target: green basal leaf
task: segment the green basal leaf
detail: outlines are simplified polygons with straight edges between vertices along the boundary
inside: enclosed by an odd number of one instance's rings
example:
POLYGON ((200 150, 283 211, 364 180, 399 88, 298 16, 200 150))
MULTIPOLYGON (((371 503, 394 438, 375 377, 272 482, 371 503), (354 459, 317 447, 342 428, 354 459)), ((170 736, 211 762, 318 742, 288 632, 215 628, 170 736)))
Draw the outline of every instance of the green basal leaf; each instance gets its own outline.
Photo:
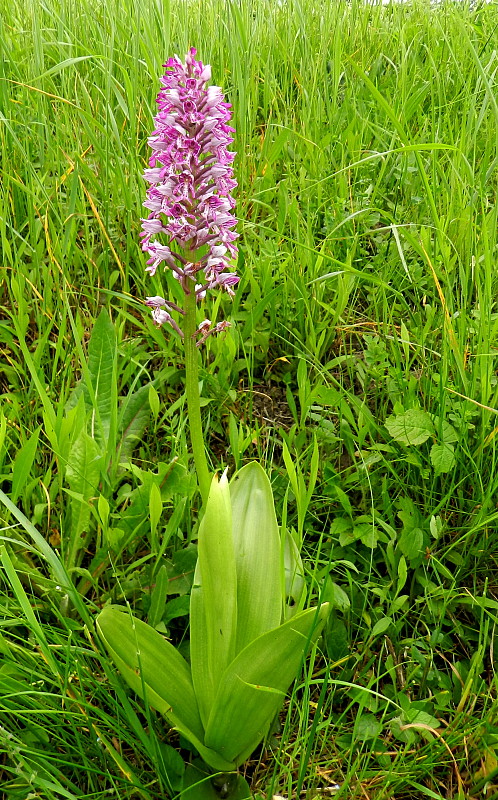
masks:
POLYGON ((297 674, 308 646, 318 638, 328 613, 328 604, 324 604, 319 609, 313 608, 306 611, 273 630, 266 632, 250 644, 236 657, 223 676, 205 734, 205 744, 227 759, 239 764, 248 757, 256 745, 266 734, 272 719, 282 705, 286 692, 297 674))
POLYGON ((147 624, 131 616, 122 606, 107 606, 98 616, 96 622, 99 633, 111 657, 129 686, 147 703, 164 715, 172 725, 194 745, 205 762, 215 770, 229 771, 234 769, 235 764, 204 745, 204 731, 200 718, 188 664, 172 645, 147 624))
POLYGON ((199 714, 188 664, 175 647, 150 626, 130 615, 123 607, 107 605, 99 615, 96 622, 100 635, 116 664, 133 690, 157 710, 166 715, 175 727, 179 725, 191 731, 198 739, 203 740, 203 729, 199 714))
POLYGON ((274 507, 271 485, 265 472, 259 463, 253 462, 243 467, 234 477, 229 485, 232 505, 233 536, 237 575, 237 654, 262 634, 278 626, 282 617, 282 595, 280 565, 280 537, 274 507))
POLYGON ((215 693, 212 676, 209 667, 208 655, 209 649, 209 640, 206 621, 204 592, 201 581, 199 565, 197 561, 190 599, 190 654, 193 683, 198 701, 199 711, 203 725, 207 725, 215 693))
POLYGON ((209 717, 220 679, 234 657, 237 619, 237 581, 233 540, 230 495, 227 479, 225 473, 218 482, 216 475, 213 479, 204 515, 199 530, 198 557, 191 597, 191 654, 192 678, 199 705, 200 716, 205 726, 209 717))

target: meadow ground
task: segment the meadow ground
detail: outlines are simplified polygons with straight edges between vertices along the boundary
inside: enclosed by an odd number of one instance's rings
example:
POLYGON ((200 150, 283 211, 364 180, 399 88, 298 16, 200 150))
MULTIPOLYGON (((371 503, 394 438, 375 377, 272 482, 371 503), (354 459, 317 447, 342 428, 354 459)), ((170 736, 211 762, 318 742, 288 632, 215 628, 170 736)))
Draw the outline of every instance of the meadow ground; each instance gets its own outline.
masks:
MULTIPOLYGON (((108 601, 125 602, 185 650, 199 503, 188 450, 181 350, 176 334, 154 327, 142 299, 161 292, 160 278, 147 278, 138 237, 145 187, 142 178, 162 63, 194 45, 234 107, 241 280, 235 298, 210 301, 208 316, 233 322, 226 335, 207 341, 201 373, 204 424, 212 469, 260 459, 271 477, 280 518, 302 549, 311 597, 327 598, 334 608, 323 638, 292 690, 275 733, 245 766, 256 797, 327 797, 385 800, 498 798, 498 711, 494 662, 498 580, 497 356, 498 11, 496 5, 414 3, 369 7, 355 2, 168 0, 2 0, 0 43, 0 235, 1 461, 0 796, 5 800, 117 797, 150 800, 177 796, 188 751, 186 743, 127 689, 93 631, 94 614, 108 601), (69 589, 59 564, 72 575, 69 589)), ((176 291, 166 275, 163 290, 176 291)))

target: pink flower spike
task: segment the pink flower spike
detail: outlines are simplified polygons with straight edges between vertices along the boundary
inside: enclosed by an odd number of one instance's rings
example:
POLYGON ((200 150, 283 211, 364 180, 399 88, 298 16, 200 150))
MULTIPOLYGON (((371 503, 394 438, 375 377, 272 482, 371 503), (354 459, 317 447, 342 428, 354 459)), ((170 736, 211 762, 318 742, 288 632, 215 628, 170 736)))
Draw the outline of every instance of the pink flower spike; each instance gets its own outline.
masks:
MULTIPOLYGON (((221 87, 207 85, 211 79, 211 67, 196 59, 196 49, 191 47, 183 62, 177 55, 167 60, 157 99, 158 112, 154 120, 154 129, 149 139, 151 154, 144 178, 148 184, 144 205, 150 212, 148 217, 142 220, 141 247, 148 255, 146 270, 153 277, 159 267, 171 270, 187 296, 195 289, 196 300, 203 301, 207 290, 221 288, 232 296, 239 279, 233 271, 237 252, 236 216, 232 213, 235 203, 231 193, 237 187, 232 166, 236 154, 228 149, 233 142, 234 129, 231 125, 231 105, 226 102, 221 87), (204 284, 195 283, 198 271, 203 273, 204 284)), ((179 307, 155 295, 146 299, 146 304, 151 307, 155 324, 170 324, 182 334, 164 307, 183 313, 179 307)), ((210 334, 205 327, 198 332, 204 337, 210 334)))

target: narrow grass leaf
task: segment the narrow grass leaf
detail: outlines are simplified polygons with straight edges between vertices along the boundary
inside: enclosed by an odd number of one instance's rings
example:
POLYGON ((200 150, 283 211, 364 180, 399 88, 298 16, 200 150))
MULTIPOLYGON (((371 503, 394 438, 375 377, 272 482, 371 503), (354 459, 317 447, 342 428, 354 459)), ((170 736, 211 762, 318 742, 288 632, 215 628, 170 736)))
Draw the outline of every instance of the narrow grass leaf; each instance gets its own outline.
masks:
POLYGON ((0 546, 0 559, 4 568, 6 575, 14 594, 21 608, 25 618, 37 641, 41 652, 45 660, 55 675, 58 675, 57 665, 47 643, 43 628, 34 613, 28 598, 17 574, 13 566, 5 546, 0 546))
POLYGON ((155 580, 155 586, 151 595, 151 601, 148 616, 148 620, 151 627, 156 628, 160 622, 164 614, 169 585, 169 576, 167 567, 163 564, 157 572, 155 580))
POLYGON ((40 75, 32 78, 31 80, 34 82, 41 80, 49 76, 52 76, 59 73, 63 70, 69 67, 73 66, 79 62, 84 61, 90 59, 95 59, 99 57, 92 54, 67 59, 55 65, 40 75))
POLYGON ((12 475, 11 501, 15 503, 29 478, 35 457, 41 428, 37 428, 22 447, 18 451, 14 460, 12 475))
POLYGON ((285 579, 285 602, 284 606, 285 614, 285 620, 299 612, 302 611, 306 596, 306 585, 304 573, 304 568, 300 554, 296 544, 291 534, 287 532, 285 536, 282 555, 283 559, 285 579))
POLYGON ((80 615, 91 628, 93 625, 93 620, 75 587, 74 586, 64 566, 58 556, 45 539, 36 529, 23 513, 12 502, 0 489, 0 500, 3 504, 18 521, 34 542, 39 552, 46 560, 50 568, 53 579, 62 590, 66 591, 74 606, 78 611, 80 615))

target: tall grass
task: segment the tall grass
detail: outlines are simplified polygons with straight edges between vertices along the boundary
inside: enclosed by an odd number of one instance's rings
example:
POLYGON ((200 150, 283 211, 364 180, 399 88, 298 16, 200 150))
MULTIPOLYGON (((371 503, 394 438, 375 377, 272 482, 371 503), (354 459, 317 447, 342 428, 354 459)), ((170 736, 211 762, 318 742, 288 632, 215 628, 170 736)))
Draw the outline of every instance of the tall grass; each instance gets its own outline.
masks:
MULTIPOLYGON (((498 103, 496 94, 498 15, 495 5, 409 3, 380 6, 295 0, 121 0, 16 0, 1 4, 0 63, 0 345, 2 354, 0 440, 2 487, 26 517, 4 509, 1 670, 3 797, 27 797, 175 797, 186 751, 156 716, 128 694, 91 632, 92 613, 109 599, 129 602, 146 617, 163 567, 179 611, 188 593, 198 502, 189 474, 181 364, 174 337, 155 329, 139 303, 145 295, 161 294, 160 278, 146 280, 138 236, 144 189, 142 178, 161 64, 194 44, 234 106, 241 251, 238 297, 224 309, 234 324, 226 339, 208 342, 202 378, 204 414, 213 468, 258 456, 271 473, 282 514, 304 548, 311 592, 327 594, 335 607, 325 641, 291 696, 281 728, 248 766, 255 792, 268 797, 338 783, 337 797, 476 797, 487 785, 492 797, 496 744, 496 686, 493 657, 497 578, 497 228, 498 103), (384 424, 412 409, 427 412, 431 429, 426 442, 409 444, 384 424), (99 393, 89 337, 100 318, 93 346, 106 355, 113 391, 99 393), (62 559, 64 570, 56 580, 29 523, 62 559)), ((188 637, 184 614, 161 624, 180 647, 188 637)))

